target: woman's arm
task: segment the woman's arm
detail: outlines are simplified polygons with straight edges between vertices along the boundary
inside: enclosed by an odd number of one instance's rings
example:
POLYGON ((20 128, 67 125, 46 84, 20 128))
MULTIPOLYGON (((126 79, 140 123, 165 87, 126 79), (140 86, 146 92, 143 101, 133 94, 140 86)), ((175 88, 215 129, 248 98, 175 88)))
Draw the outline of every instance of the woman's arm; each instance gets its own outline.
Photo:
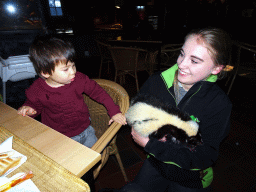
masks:
POLYGON ((222 110, 217 111, 213 109, 208 111, 208 113, 204 115, 205 117, 200 124, 200 128, 202 136, 203 144, 196 147, 194 152, 186 148, 179 146, 181 145, 176 145, 158 141, 157 139, 151 138, 145 147, 145 151, 149 153, 154 154, 155 158, 163 162, 174 162, 180 166, 185 169, 189 169, 193 168, 204 169, 211 166, 217 159, 220 142, 224 139, 225 135, 226 136, 229 129, 230 120, 229 119, 231 111, 231 105, 227 105, 221 109, 222 110))

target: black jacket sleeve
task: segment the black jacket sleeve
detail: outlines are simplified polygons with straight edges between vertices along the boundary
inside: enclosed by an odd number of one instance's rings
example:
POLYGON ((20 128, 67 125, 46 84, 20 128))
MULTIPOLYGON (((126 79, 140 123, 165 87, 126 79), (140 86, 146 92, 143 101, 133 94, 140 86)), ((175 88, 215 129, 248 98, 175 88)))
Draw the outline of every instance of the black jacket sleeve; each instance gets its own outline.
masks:
POLYGON ((200 173, 199 171, 192 171, 184 169, 181 168, 175 165, 168 164, 164 163, 151 156, 149 159, 150 164, 155 168, 156 168, 161 175, 165 178, 169 180, 177 182, 181 185, 191 188, 203 188, 201 180, 200 173))

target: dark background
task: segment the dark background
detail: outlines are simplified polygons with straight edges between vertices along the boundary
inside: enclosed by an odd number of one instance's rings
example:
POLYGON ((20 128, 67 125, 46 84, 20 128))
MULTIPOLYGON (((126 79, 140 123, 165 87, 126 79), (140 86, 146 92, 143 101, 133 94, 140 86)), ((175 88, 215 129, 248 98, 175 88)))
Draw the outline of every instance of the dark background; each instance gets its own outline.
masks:
MULTIPOLYGON (((174 1, 154 0, 109 0, 105 1, 99 0, 88 1, 74 0, 61 0, 63 16, 51 16, 48 0, 0 0, 0 56, 5 59, 11 56, 28 54, 29 47, 36 36, 47 32, 72 42, 75 47, 77 55, 77 69, 87 74, 91 78, 97 77, 100 60, 100 54, 95 40, 99 40, 107 42, 110 39, 116 39, 119 35, 126 39, 136 39, 145 37, 151 40, 156 40, 161 41, 165 44, 174 43, 183 43, 184 36, 191 30, 196 28, 211 27, 217 27, 222 28, 228 32, 234 40, 245 42, 254 45, 256 40, 255 36, 256 32, 255 24, 256 10, 256 1, 249 0, 245 1, 221 0, 178 0, 174 1), (158 22, 155 29, 151 31, 150 27, 143 31, 143 35, 139 35, 139 25, 147 20, 151 16, 156 16, 158 22), (6 3, 10 3, 17 4, 18 13, 12 15, 6 12, 5 7, 6 3), (112 24, 122 24, 122 29, 109 29, 112 24), (141 10, 136 9, 136 6, 145 6, 145 9, 141 10), (72 33, 64 33, 68 31, 72 31, 72 33), (120 9, 114 7, 118 5, 120 9)), ((22 92, 20 96, 23 94, 25 88, 21 87, 22 92)), ((8 87, 14 87, 11 82, 8 87)), ((144 24, 142 28, 146 28, 144 24)))

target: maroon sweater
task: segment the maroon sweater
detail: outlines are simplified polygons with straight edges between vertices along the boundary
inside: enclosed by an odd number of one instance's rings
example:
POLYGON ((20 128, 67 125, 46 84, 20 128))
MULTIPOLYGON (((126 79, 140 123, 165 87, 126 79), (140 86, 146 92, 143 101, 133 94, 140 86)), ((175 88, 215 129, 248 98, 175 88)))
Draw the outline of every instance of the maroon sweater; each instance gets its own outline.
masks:
POLYGON ((115 104, 112 99, 103 88, 100 87, 95 81, 91 80, 85 75, 77 71, 76 75, 75 80, 69 84, 63 86, 58 88, 53 88, 48 85, 43 79, 39 78, 26 90, 27 99, 23 106, 30 106, 38 112, 35 116, 41 114, 41 119, 42 123, 69 137, 72 137, 77 135, 84 131, 90 124, 88 107, 85 102, 82 94, 84 93, 93 99, 105 106, 110 117, 118 113, 121 113, 118 105, 115 104))

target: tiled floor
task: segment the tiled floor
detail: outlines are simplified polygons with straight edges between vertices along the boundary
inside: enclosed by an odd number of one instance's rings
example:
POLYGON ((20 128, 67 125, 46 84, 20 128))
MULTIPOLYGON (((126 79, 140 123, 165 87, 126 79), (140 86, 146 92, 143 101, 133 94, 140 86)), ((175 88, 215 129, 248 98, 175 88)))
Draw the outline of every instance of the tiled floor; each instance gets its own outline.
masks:
MULTIPOLYGON (((219 158, 214 167, 214 172, 213 191, 238 192, 256 191, 256 168, 255 164, 256 160, 256 144, 255 140, 256 136, 255 122, 256 116, 254 110, 256 106, 255 103, 255 99, 253 90, 255 89, 256 81, 246 77, 237 77, 237 78, 229 96, 233 104, 233 109, 231 119, 231 130, 229 135, 221 145, 219 158)), ((138 147, 133 141, 130 135, 130 128, 124 125, 118 133, 117 144, 120 154, 123 163, 129 180, 132 180, 138 172, 146 156, 142 148, 138 147)), ((114 156, 110 156, 109 160, 98 176, 95 182, 96 191, 102 188, 119 188, 123 186, 125 182, 116 160, 114 156)), ((15 108, 22 104, 24 98, 20 98, 17 104, 17 97, 24 97, 23 93, 26 86, 27 82, 15 84, 8 82, 8 96, 9 104, 15 108)), ((131 78, 126 78, 126 83, 124 87, 132 98, 136 94, 135 81, 131 78)), ((143 72, 139 74, 139 81, 142 85, 149 76, 143 72)), ((98 68, 96 65, 96 70, 89 73, 86 70, 85 73, 91 78, 96 78, 98 73, 98 68)), ((113 80, 113 76, 106 73, 105 72, 103 78, 104 78, 113 80)), ((224 88, 224 82, 219 82, 219 85, 224 88)))
MULTIPOLYGON (((256 158, 256 144, 255 140, 256 136, 255 122, 256 116, 254 110, 256 102, 252 92, 256 85, 256 81, 245 77, 237 77, 237 78, 229 96, 233 104, 233 107, 231 119, 231 130, 229 136, 225 139, 221 145, 219 158, 214 166, 214 180, 212 186, 212 191, 238 192, 256 191, 256 168, 255 164, 256 158)), ((130 135, 130 127, 124 125, 118 133, 117 144, 120 154, 123 163, 129 180, 133 180, 142 165, 146 155, 143 150, 143 149, 134 143, 130 135)), ((126 184, 117 162, 114 156, 111 156, 105 167, 103 169, 96 180, 95 185, 96 191, 102 188, 119 188, 126 184)), ((126 77, 126 83, 124 87, 132 98, 136 92, 134 87, 135 83, 132 79, 126 77)), ((140 85, 148 78, 147 74, 141 74, 140 85)), ((219 84, 223 89, 227 89, 224 85, 226 81, 220 81, 219 84)))

